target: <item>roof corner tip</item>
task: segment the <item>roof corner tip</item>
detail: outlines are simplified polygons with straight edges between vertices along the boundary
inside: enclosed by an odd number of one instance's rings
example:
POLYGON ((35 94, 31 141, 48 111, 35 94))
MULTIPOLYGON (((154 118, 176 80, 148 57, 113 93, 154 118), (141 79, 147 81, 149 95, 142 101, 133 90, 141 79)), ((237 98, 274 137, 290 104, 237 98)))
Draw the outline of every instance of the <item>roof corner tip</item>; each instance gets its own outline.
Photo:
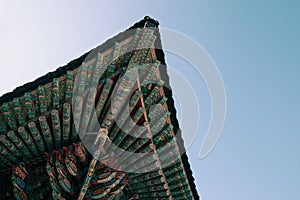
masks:
POLYGON ((160 26, 159 25, 159 24, 158 20, 156 20, 148 16, 144 16, 145 24, 150 23, 151 23, 153 27, 153 25, 156 27, 160 26))
POLYGON ((144 18, 137 22, 127 30, 138 28, 148 27, 151 28, 156 28, 160 25, 159 24, 158 20, 156 20, 148 16, 145 16, 144 18))

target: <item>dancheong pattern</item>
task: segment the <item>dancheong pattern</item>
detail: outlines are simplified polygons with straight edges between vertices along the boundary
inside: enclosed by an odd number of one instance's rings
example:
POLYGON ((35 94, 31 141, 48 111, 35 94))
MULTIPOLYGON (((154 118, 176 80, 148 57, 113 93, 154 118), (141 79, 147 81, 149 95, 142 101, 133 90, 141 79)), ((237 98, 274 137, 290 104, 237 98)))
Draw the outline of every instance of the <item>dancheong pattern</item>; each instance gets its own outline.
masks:
POLYGON ((165 64, 163 51, 159 49, 160 41, 158 22, 148 17, 146 17, 126 31, 121 33, 103 44, 65 66, 58 69, 1 97, 0 102, 0 199, 16 199, 20 200, 33 199, 194 199, 199 199, 184 149, 180 131, 177 120, 165 64), (133 157, 125 152, 148 156, 133 157), (122 153, 117 153, 115 148, 120 149, 122 153))

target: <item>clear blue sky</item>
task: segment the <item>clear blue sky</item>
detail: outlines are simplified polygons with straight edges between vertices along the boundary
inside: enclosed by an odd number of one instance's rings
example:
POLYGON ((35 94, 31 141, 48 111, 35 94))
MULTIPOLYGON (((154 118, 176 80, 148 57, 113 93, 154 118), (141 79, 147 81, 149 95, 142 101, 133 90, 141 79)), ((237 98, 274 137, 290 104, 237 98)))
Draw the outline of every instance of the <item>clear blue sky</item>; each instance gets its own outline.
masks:
MULTIPOLYGON (((202 119, 198 136, 188 151, 189 158, 196 180, 197 188, 203 200, 264 200, 299 199, 300 193, 300 95, 299 91, 300 81, 300 2, 291 0, 281 1, 275 0, 253 1, 236 0, 220 1, 161 1, 157 0, 147 1, 48 1, 1 1, 0 10, 0 57, 1 61, 0 90, 2 94, 57 68, 100 44, 113 35, 125 29, 146 15, 158 19, 161 27, 174 29, 192 37, 207 50, 217 65, 224 81, 227 95, 227 117, 221 138, 211 154, 203 160, 198 160, 198 153, 208 121, 209 104, 202 85, 195 91, 200 90, 199 95, 203 94, 203 103, 200 107, 202 119)), ((167 55, 167 62, 186 76, 196 88, 192 72, 182 70, 173 55, 167 55)))

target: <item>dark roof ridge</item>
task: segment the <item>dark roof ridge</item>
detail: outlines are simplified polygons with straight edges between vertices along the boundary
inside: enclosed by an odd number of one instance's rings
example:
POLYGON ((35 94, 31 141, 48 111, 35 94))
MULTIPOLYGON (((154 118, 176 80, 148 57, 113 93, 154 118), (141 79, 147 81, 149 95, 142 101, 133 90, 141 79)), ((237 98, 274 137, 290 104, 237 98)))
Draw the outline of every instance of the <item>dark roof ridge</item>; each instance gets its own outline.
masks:
POLYGON ((183 141, 181 129, 180 129, 178 120, 176 116, 177 111, 176 111, 173 97, 173 93, 170 86, 170 80, 169 76, 167 72, 167 66, 165 62, 165 55, 163 51, 161 39, 159 31, 156 31, 157 38, 154 45, 156 48, 155 50, 157 58, 162 64, 160 68, 160 72, 162 79, 165 83, 164 92, 165 90, 165 95, 168 99, 167 102, 168 108, 171 113, 171 122, 174 127, 174 131, 177 136, 177 142, 181 156, 181 157, 185 171, 187 175, 188 182, 190 186, 194 199, 200 199, 200 197, 198 194, 194 180, 193 173, 190 166, 184 145, 184 141, 183 141))
MULTIPOLYGON (((5 102, 12 101, 14 98, 22 96, 26 92, 35 90, 39 85, 43 85, 48 83, 52 81, 53 78, 56 78, 60 76, 65 73, 66 73, 67 70, 71 70, 81 65, 81 64, 89 54, 90 53, 96 49, 94 48, 81 56, 71 61, 67 64, 63 66, 61 66, 54 71, 53 72, 49 72, 33 81, 26 83, 23 85, 16 88, 12 91, 4 94, 0 97, 0 104, 5 102)), ((145 16, 144 18, 126 30, 122 32, 107 40, 102 44, 99 46, 104 50, 105 50, 111 47, 111 43, 117 42, 115 41, 117 40, 115 39, 120 40, 122 34, 128 30, 145 27, 144 26, 146 25, 151 27, 156 26, 154 27, 158 27, 159 24, 158 21, 153 19, 148 16, 145 16)), ((97 49, 100 47, 96 47, 97 49)))

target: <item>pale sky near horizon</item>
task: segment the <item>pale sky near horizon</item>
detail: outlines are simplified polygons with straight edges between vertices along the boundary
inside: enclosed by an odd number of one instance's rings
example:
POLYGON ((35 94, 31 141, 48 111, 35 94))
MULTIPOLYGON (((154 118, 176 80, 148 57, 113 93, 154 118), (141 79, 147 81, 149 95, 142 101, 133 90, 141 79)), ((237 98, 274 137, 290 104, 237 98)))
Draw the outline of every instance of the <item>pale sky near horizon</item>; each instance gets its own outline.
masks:
MULTIPOLYGON (((300 2, 291 0, 283 1, 276 0, 252 1, 229 0, 225 1, 216 0, 206 1, 202 0, 186 2, 180 1, 114 1, 35 1, 0 1, 0 57, 1 61, 0 86, 0 94, 7 93, 20 86, 62 66, 105 41, 112 36, 124 30, 147 15, 160 21, 160 27, 173 29, 186 34, 192 38, 206 49, 218 67, 225 85, 227 97, 227 116, 221 138, 212 152, 204 159, 198 160, 199 147, 208 126, 210 108, 208 95, 202 80, 198 80, 192 70, 182 68, 186 63, 170 54, 166 56, 167 64, 182 73, 194 88, 200 100, 200 111, 201 115, 199 132, 194 142, 188 149, 188 154, 198 191, 203 200, 263 200, 300 199, 300 96, 299 92, 300 80, 300 2)), ((179 116, 181 122, 189 120, 187 116, 179 116)), ((175 93, 179 86, 173 87, 175 93)), ((171 76, 171 83, 175 84, 171 76)))

